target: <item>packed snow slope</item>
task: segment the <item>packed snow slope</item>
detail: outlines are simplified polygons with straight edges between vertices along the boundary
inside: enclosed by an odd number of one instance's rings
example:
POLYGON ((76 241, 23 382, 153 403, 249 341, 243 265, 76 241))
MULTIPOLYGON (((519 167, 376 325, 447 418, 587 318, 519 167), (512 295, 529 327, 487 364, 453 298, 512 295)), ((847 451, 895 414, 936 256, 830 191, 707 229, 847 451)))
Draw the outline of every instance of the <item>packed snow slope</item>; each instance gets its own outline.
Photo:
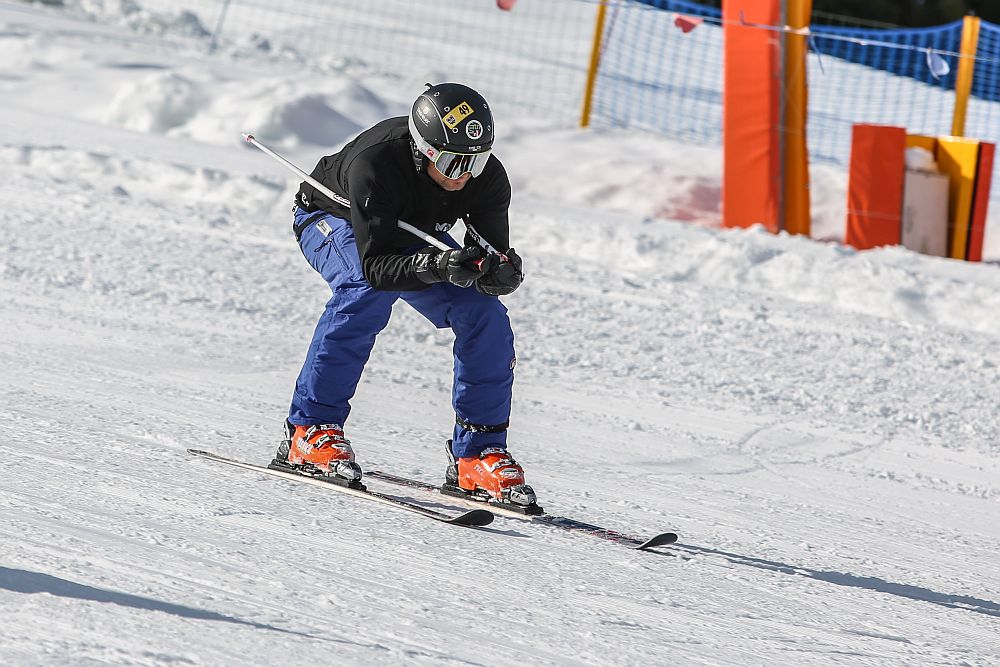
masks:
MULTIPOLYGON (((720 156, 640 135, 553 130, 510 114, 497 149, 515 184, 511 238, 525 261, 526 283, 507 299, 519 349, 510 445, 548 510, 639 534, 676 529, 681 543, 650 554, 501 517, 485 531, 449 527, 368 502, 191 458, 184 449, 194 446, 265 464, 273 453, 295 376, 328 291, 291 239, 289 207, 296 185, 279 166, 239 141, 238 131, 251 130, 307 167, 370 122, 402 111, 420 84, 289 73, 278 60, 203 56, 33 7, 0 3, 0 546, 0 665, 510 665, 991 665, 1000 658, 1000 377, 1000 270, 896 250, 861 253, 833 244, 680 222, 711 222, 711 173, 720 156)), ((402 304, 376 345, 347 428, 363 464, 437 482, 450 429, 451 338, 402 304)), ((432 496, 409 495, 431 506, 449 506, 432 496)))

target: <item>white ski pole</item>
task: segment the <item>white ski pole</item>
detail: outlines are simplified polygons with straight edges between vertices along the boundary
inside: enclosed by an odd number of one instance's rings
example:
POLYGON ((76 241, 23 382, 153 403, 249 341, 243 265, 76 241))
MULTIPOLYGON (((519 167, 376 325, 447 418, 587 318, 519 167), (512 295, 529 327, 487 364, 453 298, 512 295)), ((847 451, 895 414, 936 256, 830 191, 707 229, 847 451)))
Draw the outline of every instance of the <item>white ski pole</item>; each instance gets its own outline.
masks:
POLYGON ((465 224, 470 236, 489 254, 496 254, 500 256, 503 261, 507 261, 506 255, 495 248, 470 225, 466 222, 465 224))
MULTIPOLYGON (((283 165, 304 180, 312 185, 329 198, 346 207, 350 208, 350 201, 337 194, 284 158, 259 142, 249 133, 242 134, 245 141, 251 144, 283 165)), ((454 249, 436 238, 403 221, 397 221, 398 226, 443 251, 454 249)), ((498 252, 476 232, 467 226, 471 231, 472 237, 488 252, 498 252)))

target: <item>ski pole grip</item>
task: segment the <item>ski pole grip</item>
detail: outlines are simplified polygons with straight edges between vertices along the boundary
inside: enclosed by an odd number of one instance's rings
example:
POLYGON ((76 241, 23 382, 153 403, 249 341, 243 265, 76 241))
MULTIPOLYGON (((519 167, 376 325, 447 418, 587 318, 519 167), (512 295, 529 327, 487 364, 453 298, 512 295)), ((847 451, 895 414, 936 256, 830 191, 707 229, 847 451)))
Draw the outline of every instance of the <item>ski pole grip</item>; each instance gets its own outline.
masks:
POLYGON ((470 236, 485 250, 489 253, 500 255, 500 256, 503 261, 507 261, 506 256, 490 244, 470 223, 466 221, 465 223, 466 229, 470 236))

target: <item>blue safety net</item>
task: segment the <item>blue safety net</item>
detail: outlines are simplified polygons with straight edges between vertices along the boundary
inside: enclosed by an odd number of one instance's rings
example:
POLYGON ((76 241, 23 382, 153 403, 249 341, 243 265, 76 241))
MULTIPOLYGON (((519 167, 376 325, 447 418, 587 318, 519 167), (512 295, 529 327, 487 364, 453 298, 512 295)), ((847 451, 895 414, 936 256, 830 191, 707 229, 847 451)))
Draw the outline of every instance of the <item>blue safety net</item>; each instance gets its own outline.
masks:
POLYGON ((957 21, 942 26, 914 29, 868 29, 814 24, 811 28, 814 33, 810 43, 813 52, 821 58, 830 57, 863 65, 869 68, 911 78, 924 83, 947 89, 954 89, 958 58, 947 54, 959 52, 963 22, 957 21), (941 58, 948 67, 948 73, 935 72, 932 63, 941 58))
POLYGON ((809 89, 808 120, 808 140, 811 159, 846 164, 849 158, 852 126, 858 123, 891 125, 903 127, 911 134, 950 135, 955 101, 954 90, 958 58, 947 54, 958 51, 961 37, 961 21, 940 27, 909 30, 874 30, 813 25, 807 62, 809 89))
POLYGON ((606 12, 600 68, 594 94, 591 123, 598 126, 637 127, 669 135, 682 141, 712 145, 721 143, 722 114, 723 32, 719 24, 721 13, 719 9, 680 0, 623 0, 609 4, 606 12), (677 22, 677 14, 704 20, 702 24, 686 32, 677 22))
POLYGON ((683 0, 636 0, 637 4, 649 5, 658 9, 671 11, 694 16, 713 18, 721 18, 722 13, 720 9, 696 3, 683 0))
MULTIPOLYGON (((1000 141, 1000 101, 1000 26, 983 21, 980 25, 978 48, 972 88, 974 97, 970 100, 966 123, 966 135, 994 142, 1000 141)), ((993 186, 1000 192, 1000 182, 993 186)))

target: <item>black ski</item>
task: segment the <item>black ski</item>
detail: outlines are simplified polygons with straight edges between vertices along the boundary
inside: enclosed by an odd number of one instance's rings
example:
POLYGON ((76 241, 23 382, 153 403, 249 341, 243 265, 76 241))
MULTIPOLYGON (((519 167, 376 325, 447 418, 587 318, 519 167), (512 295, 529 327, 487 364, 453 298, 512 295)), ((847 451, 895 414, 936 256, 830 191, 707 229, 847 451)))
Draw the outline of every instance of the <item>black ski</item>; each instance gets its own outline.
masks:
MULTIPOLYGON (((470 505, 487 505, 493 513, 559 528, 568 531, 591 535, 605 540, 624 545, 637 550, 645 550, 672 544, 678 540, 678 534, 671 532, 660 533, 648 538, 625 534, 596 525, 570 518, 546 514, 526 514, 522 511, 508 508, 496 502, 484 502, 468 496, 457 498, 461 502, 470 505)), ((421 489, 428 492, 443 493, 442 487, 380 471, 369 471, 364 474, 369 477, 405 487, 421 489)), ((450 499, 457 496, 453 493, 445 493, 450 499)))
POLYGON ((273 476, 306 483, 399 508, 425 517, 449 524, 470 527, 483 527, 493 522, 495 516, 491 511, 481 508, 468 511, 458 515, 453 515, 438 511, 392 496, 368 490, 361 485, 353 486, 341 484, 322 478, 285 470, 274 469, 229 458, 205 450, 188 449, 187 452, 203 458, 273 476))

